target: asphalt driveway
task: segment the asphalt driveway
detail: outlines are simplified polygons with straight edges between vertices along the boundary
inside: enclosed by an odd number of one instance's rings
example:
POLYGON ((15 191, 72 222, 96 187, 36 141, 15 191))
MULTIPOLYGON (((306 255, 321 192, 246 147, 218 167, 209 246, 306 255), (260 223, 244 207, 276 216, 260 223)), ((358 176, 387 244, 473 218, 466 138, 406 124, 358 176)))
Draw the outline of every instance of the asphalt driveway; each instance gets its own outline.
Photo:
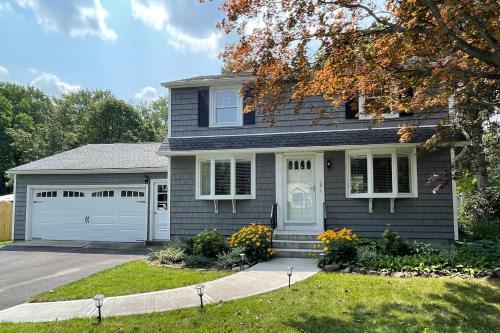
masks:
POLYGON ((85 277, 100 271, 128 261, 145 257, 145 249, 139 250, 129 250, 82 248, 58 247, 36 247, 8 245, 0 248, 0 310, 26 302, 28 298, 37 294, 85 277))

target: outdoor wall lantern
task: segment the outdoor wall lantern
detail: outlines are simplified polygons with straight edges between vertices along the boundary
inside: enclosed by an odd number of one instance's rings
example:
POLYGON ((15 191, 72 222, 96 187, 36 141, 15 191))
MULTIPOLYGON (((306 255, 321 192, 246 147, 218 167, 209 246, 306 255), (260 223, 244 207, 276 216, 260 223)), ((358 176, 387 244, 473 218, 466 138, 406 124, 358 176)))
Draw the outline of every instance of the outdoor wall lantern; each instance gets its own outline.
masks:
POLYGON ((145 185, 146 184, 149 182, 149 176, 145 175, 143 177, 145 185))
POLYGON ((293 273, 294 268, 293 266, 289 266, 288 268, 287 266, 287 272, 289 283, 289 289, 291 286, 291 277, 293 273))
POLYGON ((195 288, 197 293, 200 298, 200 306, 202 310, 203 308, 203 296, 205 287, 206 286, 202 284, 200 285, 196 285, 195 288))
POLYGON ((245 253, 241 253, 240 256, 240 271, 243 271, 244 270, 244 266, 246 262, 247 258, 246 259, 246 255, 245 253))
POLYGON ((332 163, 331 160, 327 160, 326 165, 327 169, 330 169, 332 167, 332 163))
POLYGON ((97 316, 98 322, 101 322, 102 317, 101 314, 101 308, 103 304, 104 300, 105 297, 101 294, 99 294, 93 297, 93 298, 95 306, 98 310, 98 318, 97 316))
POLYGON ((320 259, 320 263, 322 264, 325 264, 325 255, 326 257, 325 253, 320 253, 319 255, 320 259))

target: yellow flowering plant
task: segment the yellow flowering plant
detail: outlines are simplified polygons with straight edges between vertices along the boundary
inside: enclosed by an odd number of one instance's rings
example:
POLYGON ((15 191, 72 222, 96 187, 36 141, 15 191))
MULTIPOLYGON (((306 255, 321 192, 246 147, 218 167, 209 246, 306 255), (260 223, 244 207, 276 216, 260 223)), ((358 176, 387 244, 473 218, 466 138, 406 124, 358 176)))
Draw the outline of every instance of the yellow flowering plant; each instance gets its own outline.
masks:
POLYGON ((341 263, 345 263, 353 261, 357 255, 357 251, 355 245, 356 241, 359 239, 352 229, 347 228, 326 230, 316 238, 323 243, 323 250, 326 254, 325 262, 319 264, 322 265, 329 264, 334 262, 341 263))
POLYGON ((249 260, 253 261, 268 260, 272 257, 273 253, 271 246, 272 229, 267 226, 255 224, 251 224, 242 228, 233 234, 228 239, 228 245, 232 248, 243 246, 249 260))

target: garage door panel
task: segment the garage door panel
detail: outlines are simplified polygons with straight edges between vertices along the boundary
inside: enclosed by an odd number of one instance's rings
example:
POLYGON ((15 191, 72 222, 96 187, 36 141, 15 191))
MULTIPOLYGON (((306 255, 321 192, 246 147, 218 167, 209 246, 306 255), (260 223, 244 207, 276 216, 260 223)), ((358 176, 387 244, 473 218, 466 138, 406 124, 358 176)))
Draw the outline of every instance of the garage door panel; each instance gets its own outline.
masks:
MULTIPOLYGON (((33 197, 31 208, 31 215, 32 237, 37 238, 56 240, 80 240, 103 241, 115 241, 132 242, 145 240, 146 226, 146 215, 147 203, 145 199, 124 197, 119 196, 122 190, 131 190, 127 187, 103 189, 104 188, 74 188, 67 187, 57 189, 57 196, 48 198, 33 197), (77 191, 83 193, 84 197, 63 197, 63 191, 77 191), (113 197, 104 197, 92 196, 92 192, 98 193, 104 191, 114 191, 113 197)), ((52 192, 56 189, 37 189, 33 192, 45 191, 52 192)), ((145 189, 135 188, 135 191, 145 191, 145 189)))

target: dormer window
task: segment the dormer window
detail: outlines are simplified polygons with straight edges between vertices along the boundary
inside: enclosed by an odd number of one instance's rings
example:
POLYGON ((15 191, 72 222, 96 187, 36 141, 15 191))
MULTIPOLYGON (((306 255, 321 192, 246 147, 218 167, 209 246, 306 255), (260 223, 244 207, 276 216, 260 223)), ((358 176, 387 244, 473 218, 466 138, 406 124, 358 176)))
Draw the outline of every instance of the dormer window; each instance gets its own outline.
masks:
POLYGON ((242 98, 240 95, 240 86, 228 86, 224 87, 210 87, 210 127, 226 127, 243 126, 243 103, 242 98))
POLYGON ((375 116, 367 112, 367 106, 369 105, 372 110, 374 110, 384 118, 398 118, 400 114, 390 106, 384 105, 383 100, 389 96, 391 92, 386 90, 380 89, 373 90, 375 91, 362 93, 358 98, 359 112, 359 119, 371 119, 375 116))

